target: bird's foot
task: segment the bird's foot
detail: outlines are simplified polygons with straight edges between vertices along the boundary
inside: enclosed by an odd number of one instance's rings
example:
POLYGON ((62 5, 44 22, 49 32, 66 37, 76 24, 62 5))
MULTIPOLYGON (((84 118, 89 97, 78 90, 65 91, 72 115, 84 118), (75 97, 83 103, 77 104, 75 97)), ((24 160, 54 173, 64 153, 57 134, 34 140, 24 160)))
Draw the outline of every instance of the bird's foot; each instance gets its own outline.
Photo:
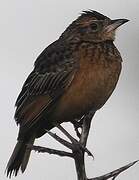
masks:
POLYGON ((75 119, 70 122, 74 125, 74 127, 78 128, 82 128, 84 117, 83 115, 83 117, 79 119, 75 119))
POLYGON ((80 139, 81 136, 80 129, 82 129, 83 121, 83 117, 80 119, 75 119, 72 121, 70 122, 73 124, 77 137, 80 139))

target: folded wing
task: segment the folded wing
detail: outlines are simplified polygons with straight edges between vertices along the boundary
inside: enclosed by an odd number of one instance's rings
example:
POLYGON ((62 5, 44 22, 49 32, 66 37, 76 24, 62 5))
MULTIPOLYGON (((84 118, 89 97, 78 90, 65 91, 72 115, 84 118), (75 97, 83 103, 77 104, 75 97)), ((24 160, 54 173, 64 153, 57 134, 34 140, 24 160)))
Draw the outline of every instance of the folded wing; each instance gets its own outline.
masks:
POLYGON ((26 132, 33 126, 37 123, 39 123, 40 118, 43 114, 45 111, 45 115, 48 112, 55 103, 68 87, 70 84, 73 78, 76 71, 76 62, 72 56, 73 55, 67 57, 63 54, 67 53, 65 47, 59 46, 56 41, 54 44, 44 50, 44 51, 38 58, 35 63, 35 65, 34 69, 30 74, 24 84, 22 90, 17 99, 16 104, 15 121, 16 119, 17 124, 20 124, 20 131, 25 132, 26 132))

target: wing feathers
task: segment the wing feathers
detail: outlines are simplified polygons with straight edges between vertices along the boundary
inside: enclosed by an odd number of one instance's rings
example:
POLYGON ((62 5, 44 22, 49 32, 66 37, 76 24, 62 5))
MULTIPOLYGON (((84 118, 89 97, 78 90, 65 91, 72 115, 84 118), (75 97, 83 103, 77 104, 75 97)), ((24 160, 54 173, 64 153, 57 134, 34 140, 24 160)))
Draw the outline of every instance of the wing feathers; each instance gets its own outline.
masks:
POLYGON ((51 46, 50 45, 47 51, 47 48, 43 54, 44 55, 40 55, 35 64, 35 68, 34 69, 28 77, 23 86, 22 90, 17 99, 16 104, 17 108, 15 114, 15 118, 16 122, 20 124, 20 131, 24 131, 23 130, 27 131, 31 127, 38 122, 44 111, 45 111, 46 115, 47 113, 51 107, 55 104, 57 100, 67 88, 71 82, 73 78, 77 68, 77 63, 74 59, 73 57, 68 57, 68 59, 65 58, 64 53, 66 53, 65 46, 60 45, 59 47, 57 42, 51 46), (48 52, 49 49, 49 54, 48 52))

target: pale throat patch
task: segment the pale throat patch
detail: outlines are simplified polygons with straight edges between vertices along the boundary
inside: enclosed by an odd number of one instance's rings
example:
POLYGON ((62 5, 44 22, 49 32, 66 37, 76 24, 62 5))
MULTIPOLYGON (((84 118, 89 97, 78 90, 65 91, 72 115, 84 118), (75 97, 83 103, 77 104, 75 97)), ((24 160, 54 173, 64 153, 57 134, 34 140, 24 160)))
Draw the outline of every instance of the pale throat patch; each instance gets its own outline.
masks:
POLYGON ((109 32, 108 32, 106 36, 108 40, 115 40, 116 32, 116 30, 114 30, 109 32))

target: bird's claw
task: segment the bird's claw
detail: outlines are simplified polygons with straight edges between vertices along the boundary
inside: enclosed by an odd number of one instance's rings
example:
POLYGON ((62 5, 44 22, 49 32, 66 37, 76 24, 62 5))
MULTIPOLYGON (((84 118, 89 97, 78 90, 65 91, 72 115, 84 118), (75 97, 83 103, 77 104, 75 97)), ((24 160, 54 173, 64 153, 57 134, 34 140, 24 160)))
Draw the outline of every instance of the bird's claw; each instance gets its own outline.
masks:
POLYGON ((80 131, 79 133, 79 128, 83 129, 82 128, 83 122, 83 118, 79 119, 75 119, 72 121, 71 122, 73 125, 78 138, 80 139, 81 135, 80 131))

